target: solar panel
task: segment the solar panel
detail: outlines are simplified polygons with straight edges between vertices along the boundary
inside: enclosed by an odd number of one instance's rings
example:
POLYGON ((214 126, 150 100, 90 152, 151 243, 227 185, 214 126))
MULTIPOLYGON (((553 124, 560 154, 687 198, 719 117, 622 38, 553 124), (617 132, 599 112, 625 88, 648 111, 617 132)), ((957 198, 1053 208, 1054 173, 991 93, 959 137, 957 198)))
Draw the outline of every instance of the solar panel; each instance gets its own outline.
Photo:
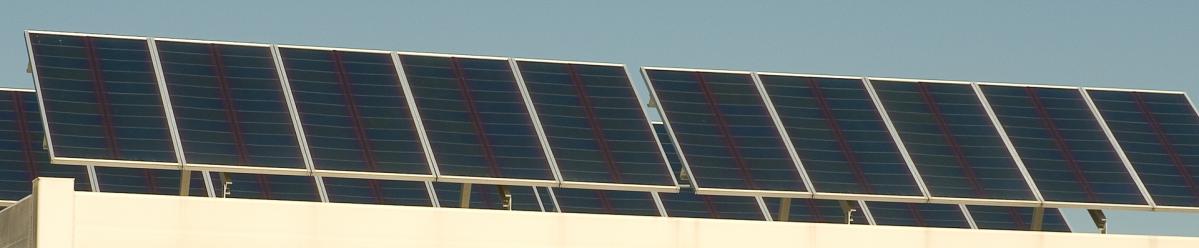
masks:
POLYGON ((156 168, 178 168, 177 159, 171 140, 148 45, 146 39, 109 36, 87 36, 28 32, 26 37, 44 119, 48 121, 49 146, 52 162, 60 164, 89 165, 103 165, 156 168))
POLYGON ((651 68, 642 68, 648 81, 672 138, 671 142, 678 145, 679 152, 692 180, 691 185, 702 194, 713 193, 755 195, 770 193, 792 196, 804 195, 807 189, 800 171, 788 151, 758 89, 750 73, 651 68))
POLYGON ((480 57, 400 54, 398 58, 402 65, 404 81, 412 91, 421 122, 428 137, 440 181, 541 186, 552 186, 557 184, 558 177, 550 165, 532 120, 509 61, 502 59, 480 57))
MULTIPOLYGON (((132 168, 109 167, 95 167, 94 171, 99 192, 168 195, 179 195, 179 191, 181 171, 175 170, 142 169, 132 168)), ((190 184, 189 196, 207 196, 208 192, 202 172, 191 172, 189 186, 190 184)))
POLYGON ((313 177, 305 176, 268 175, 254 174, 228 173, 213 173, 215 186, 218 195, 223 195, 223 198, 234 198, 301 201, 321 201, 320 196, 313 177))
POLYGON ((1183 207, 1199 207, 1199 184, 1195 173, 1199 171, 1199 143, 1199 116, 1185 94, 1173 92, 1144 92, 1088 89, 1087 92, 1112 135, 1140 178, 1156 206, 1183 207))
POLYGON ((672 173, 659 149, 647 118, 623 66, 591 63, 517 60, 516 63, 546 137, 554 159, 564 181, 562 187, 574 187, 604 189, 649 190, 674 191, 676 186, 672 173))
POLYGON ((866 204, 873 218, 878 225, 910 226, 923 227, 970 228, 972 228, 970 222, 963 213, 962 209, 959 205, 947 204, 928 204, 906 203, 884 202, 868 202, 866 204))
POLYGON ((76 191, 90 191, 90 184, 85 167, 71 166, 54 166, 49 163, 49 156, 43 148, 43 131, 35 93, 31 91, 0 89, 0 201, 13 201, 18 200, 32 193, 32 185, 31 181, 38 177, 49 177, 74 178, 76 191))
POLYGON ((759 78, 806 171, 811 179, 817 193, 866 194, 904 196, 915 199, 923 199, 924 194, 903 156, 861 78, 775 74, 759 74, 759 78))
POLYGON ((579 189, 556 188, 552 190, 554 201, 562 213, 585 213, 630 215, 653 216, 662 216, 651 192, 619 191, 579 189))
POLYGON ((956 198, 1016 200, 1029 201, 1036 205, 1037 198, 1019 164, 1011 155, 970 83, 892 79, 871 79, 870 81, 896 130, 928 189, 931 196, 956 198))
POLYGON ((815 223, 846 223, 851 220, 851 224, 871 224, 863 210, 859 205, 857 201, 847 201, 848 207, 855 210, 851 213, 852 218, 847 220, 845 210, 841 205, 841 201, 833 200, 807 199, 790 199, 786 218, 783 218, 781 206, 784 206, 782 199, 776 198, 764 198, 764 202, 774 221, 808 222, 815 223))
POLYGON ((251 45, 165 40, 156 40, 155 42, 181 143, 186 166, 206 167, 237 166, 300 169, 305 168, 284 91, 270 47, 265 45, 251 45))
MULTIPOLYGON (((1020 230, 1031 230, 1033 209, 1034 208, 1016 207, 980 206, 972 205, 967 208, 979 229, 1020 230)), ((1046 208, 1044 212, 1042 226, 1042 231, 1071 232, 1070 228, 1059 209, 1053 208, 1046 208)))
POLYGON ((330 202, 372 204, 419 206, 434 206, 430 198, 430 191, 426 186, 426 182, 398 181, 343 178, 321 177, 330 202))
MULTIPOLYGON (((392 56, 386 52, 365 52, 282 47, 279 51, 296 104, 315 168, 319 171, 327 170, 388 173, 374 175, 405 179, 432 180, 432 174, 413 119, 407 96, 401 85, 392 56)), ((338 175, 363 177, 363 174, 343 174, 338 175)))
POLYGON ((475 184, 470 184, 470 197, 468 207, 462 207, 462 196, 463 184, 451 183, 434 183, 434 188, 441 207, 502 210, 509 209, 504 204, 501 188, 506 189, 511 197, 511 210, 547 212, 554 209, 545 209, 545 202, 550 201, 548 196, 542 196, 534 190, 534 187, 524 186, 506 186, 475 184))
POLYGON ((1134 205, 1147 205, 1146 200, 1128 170, 1122 162, 1079 90, 1071 87, 1040 87, 993 84, 980 84, 981 89, 999 121, 1046 202, 1098 203, 1134 205))
POLYGON ((764 214, 757 199, 753 197, 737 196, 707 195, 700 195, 685 189, 677 193, 658 193, 668 217, 706 218, 723 219, 758 220, 765 220, 764 214))

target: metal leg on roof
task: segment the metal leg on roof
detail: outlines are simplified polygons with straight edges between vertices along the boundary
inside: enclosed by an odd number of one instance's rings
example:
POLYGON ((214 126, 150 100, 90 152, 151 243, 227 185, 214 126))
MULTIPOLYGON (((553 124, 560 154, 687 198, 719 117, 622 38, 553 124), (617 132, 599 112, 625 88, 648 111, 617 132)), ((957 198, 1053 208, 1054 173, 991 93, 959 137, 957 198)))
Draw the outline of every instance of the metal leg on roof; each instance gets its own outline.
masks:
POLYGON ((472 184, 468 183, 464 183, 460 192, 460 196, 459 207, 462 208, 469 208, 470 206, 471 196, 471 192, 472 184))
POLYGON ((512 196, 508 186, 501 185, 497 185, 497 191, 500 195, 502 199, 501 202, 502 208, 508 210, 512 210, 513 208, 512 196))
POLYGON ((1094 209, 1087 209, 1088 212, 1092 219, 1100 234, 1106 234, 1108 230, 1108 220, 1102 210, 1094 209))
POLYGON ((31 62, 27 64, 27 68, 26 72, 29 73, 33 73, 32 64, 32 62, 31 62))
POLYGON ((789 221, 790 212, 791 204, 791 198, 780 198, 778 217, 775 219, 778 221, 789 221))
POLYGON ((219 172, 222 182, 222 189, 221 198, 228 198, 229 195, 231 195, 231 187, 233 183, 228 173, 221 172, 220 174, 219 172))
POLYGON ((179 180, 180 178, 179 187, 179 196, 188 196, 190 192, 191 174, 190 170, 181 170, 179 180))
POLYGON ((854 206, 852 202, 844 200, 840 200, 842 201, 838 201, 841 208, 845 217, 845 223, 848 224, 853 224, 854 220, 853 215, 857 210, 854 206))
POLYGON ((1032 217, 1032 222, 1030 230, 1033 231, 1039 231, 1043 230, 1044 211, 1044 207, 1034 207, 1032 217))

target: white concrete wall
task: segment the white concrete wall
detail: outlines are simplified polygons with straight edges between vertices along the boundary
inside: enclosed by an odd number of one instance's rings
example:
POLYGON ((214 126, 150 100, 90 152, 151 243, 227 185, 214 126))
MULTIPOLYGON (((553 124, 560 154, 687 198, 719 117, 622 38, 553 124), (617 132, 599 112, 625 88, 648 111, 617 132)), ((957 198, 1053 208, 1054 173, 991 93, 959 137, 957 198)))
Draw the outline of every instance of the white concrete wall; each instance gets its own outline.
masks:
MULTIPOLYGON (((56 218, 69 217, 74 221, 45 223, 39 220, 39 230, 74 230, 70 232, 54 232, 60 236, 38 238, 70 240, 74 247, 440 247, 532 248, 537 247, 739 247, 878 247, 893 248, 916 247, 1003 247, 1075 247, 1100 248, 1199 247, 1199 238, 1033 232, 820 224, 550 213, 392 206, 317 203, 77 192, 69 191, 70 182, 44 181, 42 183, 65 183, 68 187, 35 195, 69 195, 74 197, 72 206, 44 206, 38 216, 53 210, 56 218)), ((63 243, 40 247, 73 247, 63 243)))

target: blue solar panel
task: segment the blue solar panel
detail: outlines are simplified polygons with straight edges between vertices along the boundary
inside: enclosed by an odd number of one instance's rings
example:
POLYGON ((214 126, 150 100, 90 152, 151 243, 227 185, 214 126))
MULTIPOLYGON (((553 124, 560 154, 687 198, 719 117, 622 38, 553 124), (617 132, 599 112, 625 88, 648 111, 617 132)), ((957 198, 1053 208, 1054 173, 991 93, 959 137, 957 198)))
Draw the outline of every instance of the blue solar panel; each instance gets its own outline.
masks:
POLYGON ((1121 161, 1078 89, 1004 86, 1000 85, 979 85, 1011 141, 1046 201, 1127 204, 1146 204, 1146 200, 1134 183, 1131 175, 1121 161))
POLYGON ((219 195, 223 195, 223 192, 227 192, 226 198, 264 199, 271 200, 314 201, 321 201, 313 176, 290 176, 225 173, 213 173, 214 187, 219 195))
POLYGON ((552 190, 560 211, 566 213, 584 213, 629 215, 660 216, 661 214, 650 192, 617 191, 557 188, 556 188, 552 190))
POLYGON ((227 165, 287 168, 304 168, 298 143, 271 51, 269 47, 158 41, 157 46, 186 161, 190 164, 227 165))
POLYGON ((634 185, 675 186, 671 172, 656 144, 653 132, 623 66, 519 61, 518 66, 564 181, 634 185))
POLYGON ((44 113, 48 123, 52 157, 69 158, 135 161, 167 166, 173 165, 177 160, 170 137, 147 42, 141 39, 103 38, 29 33, 28 38, 39 94, 44 105, 44 113))
POLYGON ((1118 91, 1088 90, 1090 96, 1112 133, 1144 184, 1155 203, 1160 206, 1199 207, 1199 178, 1195 173, 1199 172, 1199 118, 1187 97, 1182 94, 1150 93, 1118 91))
POLYGON ((31 92, 0 90, 0 200, 18 200, 32 193, 32 180, 38 177, 49 177, 74 178, 76 191, 90 191, 89 180, 84 167, 72 166, 54 166, 49 164, 49 156, 43 148, 43 131, 35 93, 31 92))
POLYGON ((651 86, 674 139, 681 148, 682 158, 699 190, 708 188, 752 190, 767 190, 801 192, 807 191, 800 172, 791 157, 750 74, 668 70, 645 68, 644 72, 651 86))
MULTIPOLYGON (((128 168, 106 167, 96 167, 95 172, 100 193, 101 192, 170 195, 178 195, 179 191, 181 171, 173 170, 140 169, 128 168)), ((207 196, 207 189, 201 172, 191 172, 189 196, 207 196)))
POLYGON ((394 62, 389 54, 281 48, 280 55, 285 66, 288 80, 303 125, 307 143, 316 169, 432 175, 420 141, 404 91, 401 86, 394 62))
POLYGON ((929 227, 966 228, 972 228, 962 211, 959 205, 943 204, 927 204, 905 203, 877 202, 868 202, 867 205, 877 225, 929 227))
MULTIPOLYGON (((411 55, 399 55, 407 81, 410 86, 433 152, 442 181, 448 176, 538 180, 543 181, 556 180, 535 129, 509 62, 505 60, 411 55)), ((539 184, 552 185, 552 181, 539 184)))
POLYGON ((739 196, 699 195, 685 188, 678 193, 659 193, 663 205, 669 217, 709 218, 720 219, 766 220, 756 198, 739 196))
POLYGON ((971 84, 914 82, 871 80, 879 98, 932 196, 967 198, 981 198, 1035 201, 1036 197, 1014 159, 1011 155, 974 90, 971 84))
POLYGON ((324 177, 322 179, 330 202, 351 203, 420 206, 433 206, 428 190, 424 182, 397 181, 362 179, 334 178, 324 177))
POLYGON ((760 79, 808 174, 817 192, 924 196, 913 176, 861 79, 779 75, 760 75, 760 79))
MULTIPOLYGON (((966 206, 975 222, 980 229, 1019 230, 1031 230, 1033 209, 1032 208, 1010 207, 984 206, 966 206)), ((1043 217, 1042 226, 1042 231, 1071 232, 1070 228, 1059 209, 1051 208, 1045 208, 1043 217)))
MULTIPOLYGON (((543 196, 535 192, 533 187, 523 186, 502 186, 507 188, 511 197, 511 209, 523 211, 553 211, 553 209, 545 209, 545 203, 551 200, 548 195, 543 196)), ((500 186, 493 185, 471 184, 469 209, 483 209, 504 210, 508 209, 503 205, 503 197, 500 193, 500 186)), ((434 188, 441 207, 454 208, 461 208, 461 200, 462 184, 450 183, 435 183, 434 188)))
MULTIPOLYGON (((787 221, 796 222, 829 223, 846 223, 845 213, 839 201, 835 200, 803 199, 791 199, 790 203, 789 214, 787 221)), ((775 198, 765 198, 765 203, 774 221, 782 221, 781 214, 781 199, 775 198)), ((852 224, 869 224, 869 221, 865 215, 865 213, 858 205, 856 201, 850 201, 851 207, 857 210, 852 212, 852 224)))

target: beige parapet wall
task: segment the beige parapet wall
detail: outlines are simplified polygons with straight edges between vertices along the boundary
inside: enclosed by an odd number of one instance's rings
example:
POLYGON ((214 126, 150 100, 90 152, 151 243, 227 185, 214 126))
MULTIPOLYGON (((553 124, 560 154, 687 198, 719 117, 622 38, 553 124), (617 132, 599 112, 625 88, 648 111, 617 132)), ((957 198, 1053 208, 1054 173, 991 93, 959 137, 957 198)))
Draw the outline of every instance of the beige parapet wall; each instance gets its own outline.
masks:
POLYGON ((1199 247, 1199 238, 926 228, 770 222, 529 212, 275 201, 81 192, 73 192, 71 179, 44 178, 35 181, 35 194, 0 213, 0 247, 25 247, 26 242, 37 241, 36 247, 360 247, 468 247, 504 248, 571 247, 651 247, 655 248, 674 247, 828 247, 833 248, 866 247, 902 248, 907 247, 981 248, 986 247, 1073 247, 1100 248, 1199 247))

